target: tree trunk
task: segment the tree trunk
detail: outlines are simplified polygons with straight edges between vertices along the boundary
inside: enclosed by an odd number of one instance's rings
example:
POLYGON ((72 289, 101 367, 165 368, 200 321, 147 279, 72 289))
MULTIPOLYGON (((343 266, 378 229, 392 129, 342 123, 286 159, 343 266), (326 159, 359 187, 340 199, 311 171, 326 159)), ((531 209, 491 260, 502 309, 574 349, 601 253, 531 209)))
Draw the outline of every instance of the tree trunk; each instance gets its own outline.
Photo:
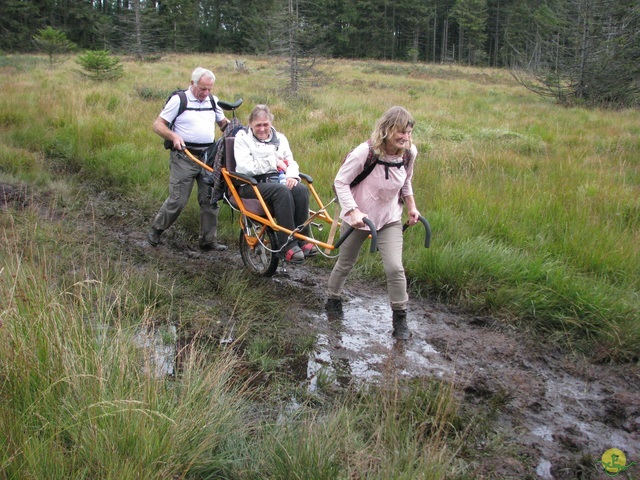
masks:
POLYGON ((418 61, 419 51, 419 44, 420 28, 421 27, 417 26, 414 31, 413 39, 412 54, 412 59, 411 57, 412 62, 416 63, 418 61))
POLYGON ((296 40, 295 38, 297 25, 296 21, 297 13, 294 7, 293 0, 289 0, 289 42, 289 56, 290 92, 294 95, 296 95, 298 91, 298 65, 296 49, 296 40))
POLYGON ((437 9, 434 9, 433 30, 433 36, 432 57, 432 61, 434 62, 436 61, 437 41, 437 9))
POLYGON ((134 13, 135 43, 135 56, 137 60, 142 60, 143 56, 142 33, 142 22, 140 4, 140 0, 133 0, 134 13))
POLYGON ((500 2, 498 2, 497 5, 494 35, 494 45, 492 58, 491 63, 494 67, 498 67, 498 60, 500 48, 500 2))
POLYGON ((591 0, 584 0, 581 6, 581 12, 583 16, 582 27, 582 35, 580 49, 580 67, 579 82, 577 87, 576 96, 578 98, 583 98, 585 94, 585 82, 587 58, 589 51, 589 20, 591 17, 591 0))
POLYGON ((441 63, 445 63, 448 53, 447 55, 448 43, 448 19, 445 18, 443 22, 442 43, 441 48, 441 63))

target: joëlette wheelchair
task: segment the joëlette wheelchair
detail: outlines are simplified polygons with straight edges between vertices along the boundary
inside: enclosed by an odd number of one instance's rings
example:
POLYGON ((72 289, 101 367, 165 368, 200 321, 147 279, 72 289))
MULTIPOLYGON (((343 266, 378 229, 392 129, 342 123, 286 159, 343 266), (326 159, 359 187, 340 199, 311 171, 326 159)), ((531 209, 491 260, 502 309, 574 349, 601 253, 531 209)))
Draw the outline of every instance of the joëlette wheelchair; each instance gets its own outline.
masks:
MULTIPOLYGON (((276 232, 284 232, 290 239, 295 238, 315 245, 319 253, 327 257, 336 257, 335 251, 355 229, 350 225, 336 241, 335 236, 341 221, 337 218, 338 208, 335 208, 333 218, 328 212, 328 207, 338 200, 335 196, 326 206, 313 186, 313 178, 308 174, 300 173, 301 180, 305 182, 310 194, 310 203, 315 203, 316 209, 310 209, 308 218, 303 225, 299 225, 293 230, 286 229, 277 223, 257 188, 258 181, 253 177, 242 174, 235 171, 234 143, 235 137, 230 135, 223 138, 224 144, 223 162, 220 166, 222 178, 227 186, 223 199, 234 211, 239 212, 240 231, 239 236, 239 248, 243 262, 249 269, 260 276, 269 277, 275 273, 282 258, 279 254, 282 248, 278 243, 276 232), (311 234, 306 236, 299 232, 307 226, 313 227, 319 232, 323 232, 325 224, 330 228, 325 240, 313 238, 313 228, 309 229, 311 234), (239 185, 251 185, 257 198, 242 198, 238 192, 239 185)), ((365 217, 364 221, 370 230, 370 250, 373 254, 377 249, 377 241, 375 224, 365 217)), ((233 103, 218 100, 218 105, 224 110, 232 112, 234 120, 236 116, 236 110, 242 103, 241 99, 233 103)), ((426 229, 425 248, 430 246, 431 230, 428 221, 423 217, 419 217, 426 229)), ((213 171, 212 167, 205 165, 186 151, 188 156, 207 170, 213 171)), ((409 226, 405 223, 404 230, 409 226)))

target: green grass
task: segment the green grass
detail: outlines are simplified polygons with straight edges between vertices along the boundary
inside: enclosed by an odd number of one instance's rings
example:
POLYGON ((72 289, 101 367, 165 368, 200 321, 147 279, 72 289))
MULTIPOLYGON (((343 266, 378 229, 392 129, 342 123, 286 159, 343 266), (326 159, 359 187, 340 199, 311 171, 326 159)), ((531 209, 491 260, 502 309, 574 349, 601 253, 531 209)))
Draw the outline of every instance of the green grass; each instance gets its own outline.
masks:
POLYGON ((246 436, 246 399, 236 393, 245 387, 232 380, 236 362, 224 354, 214 361, 195 351, 191 353, 179 383, 158 382, 145 366, 149 359, 133 342, 135 332, 166 309, 170 296, 150 278, 143 278, 121 265, 93 262, 94 256, 85 250, 86 235, 76 232, 77 244, 55 229, 41 228, 26 217, 11 224, 7 215, 2 223, 3 265, 0 281, 2 296, 2 337, 0 345, 1 444, 0 463, 4 478, 164 478, 187 471, 225 474, 232 466, 229 453, 238 439, 246 436), (61 237, 68 241, 63 248, 57 248, 50 240, 61 237))
MULTIPOLYGON (((302 392, 289 371, 296 360, 304 357, 315 339, 277 305, 300 296, 300 291, 278 290, 283 298, 273 298, 269 282, 257 281, 239 269, 195 275, 176 260, 133 253, 103 236, 97 224, 105 221, 143 232, 167 194, 167 154, 151 127, 169 91, 187 85, 191 69, 201 63, 218 75, 215 91, 221 99, 245 98, 239 114, 244 122, 254 103, 268 102, 276 116, 275 126, 287 134, 302 170, 311 174, 322 199, 332 198, 331 181, 345 153, 367 137, 376 119, 392 104, 405 105, 417 119, 414 138, 420 152, 414 182, 418 207, 432 224, 432 248, 424 249, 420 225, 405 232, 405 263, 413 294, 443 300, 478 313, 490 313, 522 330, 604 361, 636 361, 640 345, 639 299, 640 243, 639 111, 565 109, 520 88, 504 71, 362 62, 333 62, 331 82, 306 93, 303 102, 281 98, 275 68, 268 58, 246 57, 248 72, 235 72, 231 56, 174 56, 153 64, 125 62, 125 77, 117 83, 92 83, 75 75, 73 59, 51 71, 41 57, 6 57, 0 69, 0 182, 11 184, 33 208, 0 211, 0 478, 262 478, 265 471, 273 478, 450 478, 473 475, 473 453, 461 447, 467 437, 481 436, 483 427, 459 413, 449 385, 394 382, 362 392, 335 392, 330 378, 319 381, 317 393, 302 392), (133 342, 137 330, 176 324, 186 347, 181 377, 161 381, 148 373, 148 356, 133 342), (293 396, 301 401, 294 413, 287 406, 293 396), (217 342, 227 334, 235 340, 229 347, 217 342), (105 200, 109 207, 95 207, 93 197, 105 200)), ((196 242, 199 214, 194 197, 172 230, 176 242, 196 242)), ((364 278, 383 279, 379 258, 364 252, 353 274, 364 278)), ((234 248, 238 221, 224 208, 220 217, 220 236, 234 248)), ((317 260, 329 269, 333 261, 317 260)))
MULTIPOLYGON (((640 260, 640 208, 638 159, 640 112, 633 110, 611 111, 560 107, 521 88, 504 71, 432 66, 413 66, 365 62, 332 62, 332 81, 305 94, 304 100, 294 102, 280 98, 276 67, 264 58, 248 58, 248 73, 233 70, 233 59, 226 56, 195 56, 166 59, 176 64, 173 68, 155 64, 125 63, 125 78, 117 83, 91 83, 75 76, 69 64, 56 70, 35 68, 27 75, 19 71, 0 101, 0 138, 6 146, 0 158, 3 173, 26 181, 44 183, 47 175, 71 174, 94 189, 127 198, 141 206, 141 213, 149 218, 166 195, 167 159, 160 140, 150 128, 169 91, 186 84, 193 64, 205 64, 217 73, 216 93, 223 99, 246 99, 238 114, 244 122, 254 102, 268 102, 276 116, 275 125, 288 135, 301 168, 313 175, 318 192, 325 199, 331 198, 331 181, 344 154, 367 137, 377 117, 391 104, 406 105, 418 120, 413 136, 420 152, 414 183, 418 206, 431 222, 434 233, 431 251, 422 251, 420 234, 408 235, 405 249, 407 273, 418 291, 519 322, 523 320, 542 331, 568 331, 571 344, 601 343, 611 359, 630 359, 640 348, 637 325, 640 260)), ((197 233, 198 209, 193 200, 176 226, 189 239, 197 233)), ((378 260, 365 255, 355 274, 383 276, 378 260)), ((233 243, 235 227, 223 213, 221 233, 233 243)))

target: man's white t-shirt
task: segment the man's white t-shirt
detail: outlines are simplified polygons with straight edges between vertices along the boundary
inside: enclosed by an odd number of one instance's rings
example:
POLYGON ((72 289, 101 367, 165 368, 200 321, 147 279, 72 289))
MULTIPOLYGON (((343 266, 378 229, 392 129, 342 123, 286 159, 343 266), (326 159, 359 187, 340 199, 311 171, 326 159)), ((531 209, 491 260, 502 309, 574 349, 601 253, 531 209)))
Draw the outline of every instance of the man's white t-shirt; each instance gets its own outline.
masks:
POLYGON ((216 122, 224 120, 225 115, 217 104, 218 98, 214 96, 216 104, 216 109, 212 110, 211 102, 208 95, 202 103, 194 96, 190 88, 186 90, 187 108, 181 115, 176 118, 180 104, 180 99, 177 94, 171 97, 161 112, 160 117, 170 123, 175 119, 173 130, 184 139, 186 143, 209 144, 214 143, 215 137, 216 122))

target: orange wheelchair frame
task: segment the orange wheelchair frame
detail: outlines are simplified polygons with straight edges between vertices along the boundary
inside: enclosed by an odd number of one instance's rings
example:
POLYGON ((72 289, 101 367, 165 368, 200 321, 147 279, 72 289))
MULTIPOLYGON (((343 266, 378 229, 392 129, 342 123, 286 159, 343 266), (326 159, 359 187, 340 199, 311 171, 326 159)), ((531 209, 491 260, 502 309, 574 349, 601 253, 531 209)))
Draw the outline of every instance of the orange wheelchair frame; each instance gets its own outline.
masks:
MULTIPOLYGON (((278 245, 276 232, 284 232, 290 239, 295 238, 315 245, 321 255, 332 257, 331 252, 337 249, 355 229, 350 225, 334 243, 337 230, 341 223, 337 217, 338 209, 336 204, 333 218, 328 212, 328 207, 338 199, 334 197, 326 206, 313 186, 313 178, 309 175, 300 172, 301 179, 305 183, 313 200, 317 206, 316 210, 310 209, 308 219, 301 225, 292 230, 283 227, 277 223, 257 188, 258 182, 254 177, 235 172, 234 144, 235 138, 227 135, 224 139, 224 161, 220 171, 226 186, 224 200, 234 211, 238 211, 240 224, 239 247, 243 263, 256 274, 267 277, 272 276, 276 271, 281 258, 280 253, 282 246, 278 245), (327 240, 321 240, 299 233, 307 226, 314 226, 320 231, 324 230, 323 223, 331 226, 327 240), (251 185, 257 198, 244 198, 237 192, 240 184, 251 185)), ((364 221, 370 230, 370 250, 373 254, 377 249, 376 226, 366 217, 364 221)), ((235 110, 241 105, 242 99, 232 104, 222 101, 217 102, 222 109, 233 112, 233 117, 237 116, 235 110)), ((430 247, 431 229, 426 219, 419 217, 426 230, 425 247, 430 247)), ((189 158, 212 173, 214 169, 202 162, 185 149, 185 152, 189 158)), ((404 225, 405 230, 409 224, 404 225)))

